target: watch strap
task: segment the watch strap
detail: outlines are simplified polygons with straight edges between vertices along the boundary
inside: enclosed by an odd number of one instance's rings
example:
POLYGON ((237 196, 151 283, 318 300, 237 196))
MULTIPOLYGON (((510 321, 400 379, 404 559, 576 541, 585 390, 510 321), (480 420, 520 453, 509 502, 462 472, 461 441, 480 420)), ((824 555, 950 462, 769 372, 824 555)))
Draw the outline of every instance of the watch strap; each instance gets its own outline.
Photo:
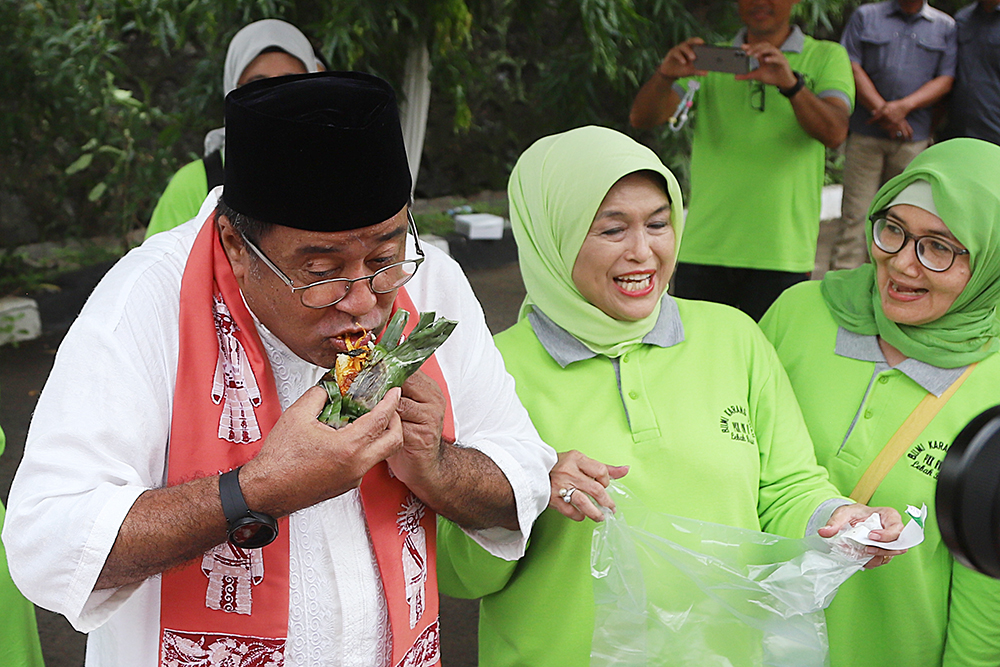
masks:
POLYGON ((250 515, 250 510, 245 501, 239 482, 239 475, 242 465, 221 475, 219 479, 219 490, 222 507, 227 523, 231 527, 239 519, 250 515))
POLYGON ((246 549, 260 548, 272 542, 278 535, 277 521, 271 516, 265 513, 252 511, 248 508, 239 483, 240 467, 219 476, 219 490, 222 507, 227 523, 228 541, 238 547, 246 549))
POLYGON ((805 85, 805 80, 804 76, 801 72, 793 70, 793 73, 796 78, 796 82, 791 88, 778 88, 779 92, 785 97, 790 98, 799 92, 805 85))

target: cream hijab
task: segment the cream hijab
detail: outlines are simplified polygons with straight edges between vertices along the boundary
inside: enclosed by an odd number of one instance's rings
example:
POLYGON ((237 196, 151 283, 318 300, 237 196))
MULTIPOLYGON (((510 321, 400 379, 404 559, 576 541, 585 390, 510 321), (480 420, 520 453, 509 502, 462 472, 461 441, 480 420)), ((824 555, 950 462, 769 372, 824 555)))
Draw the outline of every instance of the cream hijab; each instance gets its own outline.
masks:
POLYGON ((675 238, 675 257, 680 245, 683 228, 682 194, 675 178, 652 151, 623 134, 608 128, 589 126, 542 138, 529 147, 518 160, 512 172, 508 187, 511 221, 518 248, 520 267, 527 294, 518 319, 524 318, 534 306, 594 352, 614 358, 640 342, 656 323, 659 313, 659 303, 649 316, 639 321, 624 321, 613 319, 584 298, 571 279, 574 264, 599 207, 611 187, 622 177, 635 172, 648 170, 661 175, 665 180, 672 209, 671 217, 675 238))

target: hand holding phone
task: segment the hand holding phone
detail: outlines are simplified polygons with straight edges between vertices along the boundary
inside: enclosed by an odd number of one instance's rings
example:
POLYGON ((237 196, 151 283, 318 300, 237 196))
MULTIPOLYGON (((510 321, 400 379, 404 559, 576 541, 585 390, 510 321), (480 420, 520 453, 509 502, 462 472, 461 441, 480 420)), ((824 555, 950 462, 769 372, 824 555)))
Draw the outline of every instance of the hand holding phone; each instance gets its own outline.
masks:
POLYGON ((738 74, 745 74, 759 67, 756 59, 749 56, 740 47, 699 44, 694 44, 690 47, 694 52, 696 57, 693 64, 696 69, 700 70, 738 74))

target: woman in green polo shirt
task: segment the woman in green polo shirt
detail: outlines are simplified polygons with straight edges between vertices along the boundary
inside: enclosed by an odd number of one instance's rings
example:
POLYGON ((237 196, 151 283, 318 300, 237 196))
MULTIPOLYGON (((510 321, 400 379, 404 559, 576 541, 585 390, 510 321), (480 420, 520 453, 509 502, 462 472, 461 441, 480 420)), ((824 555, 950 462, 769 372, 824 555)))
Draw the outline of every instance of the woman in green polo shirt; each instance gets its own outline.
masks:
MULTIPOLYGON (((26 600, 11 580, 3 544, 0 542, 0 665, 7 667, 44 667, 44 663, 37 629, 34 606, 26 600)), ((0 455, 5 450, 5 434, 0 428, 0 455)), ((0 502, 0 529, 2 529, 5 513, 4 505, 0 502)))
POLYGON ((957 139, 935 145, 914 159, 904 172, 881 188, 871 207, 867 236, 872 262, 853 270, 827 273, 822 282, 803 283, 784 292, 760 323, 775 346, 791 380, 815 446, 817 458, 840 491, 867 502, 858 486, 875 487, 872 503, 899 506, 928 504, 924 543, 894 565, 845 582, 827 611, 832 667, 899 665, 922 667, 1000 665, 1000 583, 963 566, 950 555, 938 532, 934 504, 938 468, 954 438, 971 418, 1000 401, 1000 324, 995 313, 1000 296, 1000 147, 979 140, 957 139), (883 479, 859 486, 860 480, 883 448, 901 452, 883 479), (911 413, 925 416, 918 436, 898 439, 899 447, 887 444, 911 413), (932 420, 920 403, 929 395, 940 396, 954 385, 958 387, 932 420))
MULTIPOLYGON (((438 538, 438 572, 441 591, 454 597, 481 598, 479 665, 589 665, 595 610, 589 560, 593 526, 583 515, 600 518, 588 495, 610 506, 604 485, 628 471, 625 484, 648 507, 701 520, 800 538, 810 528, 828 536, 851 517, 868 516, 869 507, 847 506, 816 462, 795 399, 773 350, 751 319, 733 308, 713 303, 677 300, 665 294, 683 232, 682 194, 673 175, 650 150, 612 129, 587 127, 540 139, 520 157, 509 181, 510 210, 527 297, 517 324, 495 338, 519 394, 541 436, 561 454, 552 474, 552 500, 532 529, 530 546, 520 562, 507 562, 491 557, 451 523, 442 522, 438 538)), ((896 511, 881 508, 890 521, 882 537, 892 540, 901 527, 896 511)))

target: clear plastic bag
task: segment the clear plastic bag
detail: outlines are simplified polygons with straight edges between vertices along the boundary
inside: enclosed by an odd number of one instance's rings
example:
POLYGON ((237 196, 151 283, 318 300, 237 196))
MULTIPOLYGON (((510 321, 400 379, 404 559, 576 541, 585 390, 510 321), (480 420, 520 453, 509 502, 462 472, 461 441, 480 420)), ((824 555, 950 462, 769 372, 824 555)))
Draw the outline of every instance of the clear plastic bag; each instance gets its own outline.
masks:
POLYGON ((689 667, 822 667, 828 664, 828 645, 823 610, 832 600, 839 586, 865 563, 832 550, 826 540, 815 535, 798 540, 650 511, 617 482, 608 488, 618 507, 615 516, 606 511, 606 520, 594 530, 591 559, 596 607, 595 628, 591 656, 591 666, 619 665, 689 667))

